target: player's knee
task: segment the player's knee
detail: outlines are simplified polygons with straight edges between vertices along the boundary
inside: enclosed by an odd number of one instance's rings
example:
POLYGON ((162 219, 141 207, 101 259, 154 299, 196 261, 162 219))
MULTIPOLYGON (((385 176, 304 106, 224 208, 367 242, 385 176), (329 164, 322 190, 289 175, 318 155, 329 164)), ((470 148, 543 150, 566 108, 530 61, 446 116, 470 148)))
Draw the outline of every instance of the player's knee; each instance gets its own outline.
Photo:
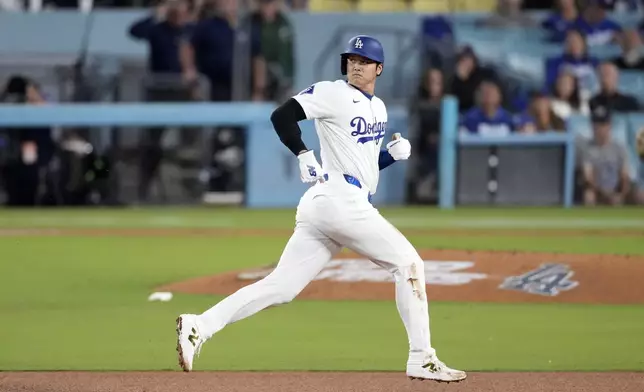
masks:
POLYGON ((398 269, 396 279, 399 284, 406 284, 410 285, 415 295, 422 300, 426 299, 426 292, 424 268, 424 262, 419 259, 418 260, 414 260, 407 266, 402 267, 398 269))
POLYGON ((408 267, 409 275, 411 278, 418 279, 422 279, 424 283, 425 276, 424 273, 424 263, 420 258, 418 259, 413 261, 411 265, 408 267))
POLYGON ((396 264, 406 268, 410 268, 413 266, 422 270, 424 269, 424 263, 422 259, 418 253, 414 251, 409 251, 402 254, 400 261, 396 264))

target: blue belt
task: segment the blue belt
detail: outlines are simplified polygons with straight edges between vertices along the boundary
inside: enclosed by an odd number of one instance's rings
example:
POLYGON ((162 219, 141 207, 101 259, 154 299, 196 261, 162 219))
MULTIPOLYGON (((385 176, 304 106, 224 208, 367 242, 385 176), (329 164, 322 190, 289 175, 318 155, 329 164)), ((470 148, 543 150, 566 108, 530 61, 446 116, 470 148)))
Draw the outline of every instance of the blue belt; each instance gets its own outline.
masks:
MULTIPOLYGON (((345 174, 343 174, 343 175, 345 179, 348 183, 353 185, 356 186, 361 189, 362 187, 360 181, 356 178, 352 176, 345 174)), ((369 192, 368 196, 368 200, 370 204, 372 201, 372 196, 369 192)), ((324 179, 328 181, 328 174, 324 174, 324 179)))

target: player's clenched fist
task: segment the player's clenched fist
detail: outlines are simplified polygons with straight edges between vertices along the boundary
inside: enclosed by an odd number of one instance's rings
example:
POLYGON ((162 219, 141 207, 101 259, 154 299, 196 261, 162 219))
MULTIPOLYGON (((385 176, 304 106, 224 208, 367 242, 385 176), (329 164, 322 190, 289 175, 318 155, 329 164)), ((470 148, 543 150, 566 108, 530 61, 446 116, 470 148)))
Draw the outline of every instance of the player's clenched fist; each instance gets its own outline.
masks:
POLYGON ((387 150, 392 157, 396 160, 405 160, 409 158, 411 154, 411 145, 409 141, 398 134, 398 133, 394 135, 394 140, 390 141, 386 146, 387 150))
POLYGON ((301 177, 302 182, 306 183, 315 182, 319 180, 324 181, 324 175, 323 171, 314 154, 313 150, 309 150, 298 155, 299 165, 301 177))

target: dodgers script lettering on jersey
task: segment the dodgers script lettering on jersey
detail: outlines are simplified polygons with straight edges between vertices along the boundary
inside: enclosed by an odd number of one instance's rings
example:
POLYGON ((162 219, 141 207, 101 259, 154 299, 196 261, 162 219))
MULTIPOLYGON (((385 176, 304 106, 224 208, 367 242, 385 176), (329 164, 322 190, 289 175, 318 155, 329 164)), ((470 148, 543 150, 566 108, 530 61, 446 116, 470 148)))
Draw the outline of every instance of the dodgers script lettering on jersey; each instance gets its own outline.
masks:
POLYGON ((308 120, 314 120, 316 132, 320 141, 320 152, 321 164, 326 173, 334 172, 354 176, 375 195, 379 177, 378 159, 383 140, 386 134, 388 117, 385 104, 377 97, 366 94, 342 80, 336 81, 322 81, 314 84, 293 97, 302 107, 308 120))
POLYGON ((364 143, 368 142, 373 141, 377 143, 383 138, 386 132, 386 122, 372 122, 368 123, 363 117, 356 117, 351 120, 350 124, 354 131, 350 134, 353 136, 360 136, 357 140, 358 143, 364 143), (363 136, 368 135, 370 136, 363 136))

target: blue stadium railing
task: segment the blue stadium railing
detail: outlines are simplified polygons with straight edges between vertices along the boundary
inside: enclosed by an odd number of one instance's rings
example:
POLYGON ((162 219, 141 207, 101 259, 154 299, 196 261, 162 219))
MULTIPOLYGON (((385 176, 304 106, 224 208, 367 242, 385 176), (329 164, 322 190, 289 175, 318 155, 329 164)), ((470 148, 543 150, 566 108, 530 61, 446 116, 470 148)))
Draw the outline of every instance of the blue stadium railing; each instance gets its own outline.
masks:
MULTIPOLYGON (((296 205, 306 186, 301 183, 294 167, 297 162, 290 152, 282 145, 275 134, 269 119, 274 104, 238 103, 171 103, 157 104, 121 103, 117 104, 57 104, 40 106, 0 105, 0 127, 21 128, 37 126, 86 127, 200 126, 235 125, 246 127, 246 206, 251 208, 292 207, 296 205)), ((642 174, 635 148, 636 135, 644 126, 644 114, 627 114, 614 118, 614 138, 627 145, 631 161, 633 180, 642 174)), ((375 202, 382 205, 404 204, 407 165, 403 163, 383 171, 375 202)), ((527 136, 518 135, 501 142, 505 144, 520 144, 531 143, 535 145, 558 143, 570 147, 570 143, 576 135, 588 135, 591 129, 586 117, 572 117, 569 121, 569 130, 568 134, 527 136)), ((456 146, 455 136, 444 140, 441 146, 441 206, 445 208, 454 207, 455 196, 452 190, 455 180, 454 156, 444 153, 456 146)), ((400 132, 405 136, 409 136, 409 121, 407 109, 401 105, 389 108, 389 133, 400 132)), ((454 99, 447 97, 443 103, 443 132, 455 135, 458 116, 454 99)), ((306 143, 319 152, 319 145, 311 121, 303 124, 303 136, 306 143)), ((571 206, 571 190, 573 179, 570 175, 572 162, 568 161, 563 169, 566 174, 564 205, 571 206)), ((469 144, 484 143, 483 138, 472 137, 464 142, 469 144)))

